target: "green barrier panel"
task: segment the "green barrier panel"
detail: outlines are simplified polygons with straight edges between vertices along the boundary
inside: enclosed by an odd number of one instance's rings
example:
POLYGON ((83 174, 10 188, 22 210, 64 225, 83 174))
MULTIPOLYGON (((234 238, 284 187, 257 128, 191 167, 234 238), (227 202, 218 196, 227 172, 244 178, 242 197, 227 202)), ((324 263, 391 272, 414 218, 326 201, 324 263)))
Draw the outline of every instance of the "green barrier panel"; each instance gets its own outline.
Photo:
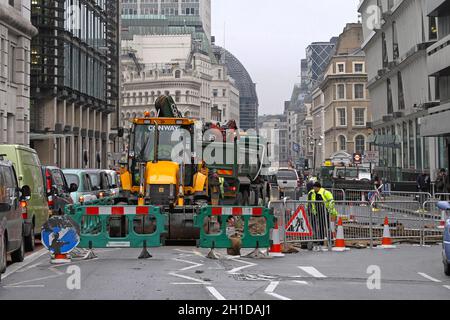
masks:
POLYGON ((67 206, 65 211, 66 215, 72 218, 80 227, 80 241, 79 248, 114 248, 112 247, 131 248, 157 247, 161 246, 161 233, 165 233, 166 216, 162 214, 159 207, 149 206, 136 206, 102 205, 109 200, 101 199, 86 205, 67 206))
POLYGON ((274 217, 270 209, 261 207, 214 207, 208 206, 201 209, 199 214, 195 216, 194 221, 195 226, 200 228, 200 234, 199 247, 204 248, 231 248, 232 242, 227 232, 228 222, 231 217, 242 217, 244 224, 241 239, 241 248, 267 248, 271 246, 270 231, 274 226, 274 217), (217 223, 220 223, 220 229, 214 234, 208 233, 204 226, 212 220, 217 220, 217 223), (254 225, 262 222, 263 217, 265 221, 264 233, 259 234, 250 231, 249 224, 254 225))

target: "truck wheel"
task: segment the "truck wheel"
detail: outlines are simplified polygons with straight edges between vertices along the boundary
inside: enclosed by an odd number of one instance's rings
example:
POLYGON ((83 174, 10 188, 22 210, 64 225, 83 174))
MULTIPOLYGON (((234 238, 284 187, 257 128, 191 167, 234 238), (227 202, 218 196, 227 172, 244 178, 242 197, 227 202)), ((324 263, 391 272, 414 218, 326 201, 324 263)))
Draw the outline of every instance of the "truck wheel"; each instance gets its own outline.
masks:
POLYGON ((0 249, 1 252, 0 257, 0 273, 4 273, 6 271, 7 259, 7 241, 5 236, 3 243, 4 242, 0 249))
POLYGON ((448 262, 444 262, 444 273, 448 276, 450 276, 450 264, 449 266, 448 262))
POLYGON ((24 241, 25 249, 27 252, 31 252, 34 251, 35 247, 35 229, 34 224, 33 224, 29 235, 24 237, 24 241))
POLYGON ((23 262, 25 257, 25 243, 24 238, 23 236, 21 243, 20 248, 15 251, 12 253, 11 254, 11 259, 13 263, 23 262))

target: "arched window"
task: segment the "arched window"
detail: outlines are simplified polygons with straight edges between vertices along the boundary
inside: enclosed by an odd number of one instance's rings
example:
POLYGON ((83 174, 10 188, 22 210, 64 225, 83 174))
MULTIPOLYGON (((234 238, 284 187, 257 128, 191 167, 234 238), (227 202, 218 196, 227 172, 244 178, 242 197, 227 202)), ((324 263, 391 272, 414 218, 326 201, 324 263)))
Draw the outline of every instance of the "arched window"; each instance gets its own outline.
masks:
POLYGON ((355 139, 355 151, 358 153, 364 154, 365 152, 365 137, 361 135, 358 135, 355 139))
POLYGON ((175 78, 177 79, 181 78, 181 71, 180 70, 176 70, 175 73, 175 78))
POLYGON ((340 137, 339 135, 338 142, 338 150, 341 151, 346 151, 347 149, 347 140, 345 136, 341 135, 340 137))

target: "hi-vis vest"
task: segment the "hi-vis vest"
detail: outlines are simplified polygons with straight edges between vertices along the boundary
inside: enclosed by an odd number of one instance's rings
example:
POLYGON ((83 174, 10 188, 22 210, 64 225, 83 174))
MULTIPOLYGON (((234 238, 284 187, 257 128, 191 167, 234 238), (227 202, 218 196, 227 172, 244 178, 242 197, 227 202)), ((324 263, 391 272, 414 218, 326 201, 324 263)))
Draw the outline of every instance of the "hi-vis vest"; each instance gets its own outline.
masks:
MULTIPOLYGON (((329 191, 323 188, 321 188, 318 193, 322 198, 326 208, 329 214, 333 216, 338 216, 338 213, 335 207, 333 194, 329 191)), ((316 201, 316 193, 313 188, 309 193, 308 196, 308 200, 311 201, 316 201)), ((312 211, 314 215, 318 214, 316 209, 315 204, 311 204, 312 211)))

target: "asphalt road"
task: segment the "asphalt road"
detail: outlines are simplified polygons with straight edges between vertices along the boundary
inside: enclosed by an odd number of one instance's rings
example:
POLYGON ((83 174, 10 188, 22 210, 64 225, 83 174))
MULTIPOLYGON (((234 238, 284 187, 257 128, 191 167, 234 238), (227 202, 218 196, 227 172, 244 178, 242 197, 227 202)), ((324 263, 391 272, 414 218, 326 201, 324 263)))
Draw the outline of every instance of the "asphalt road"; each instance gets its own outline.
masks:
POLYGON ((239 257, 231 257, 223 254, 221 260, 211 260, 204 258, 208 250, 189 247, 165 247, 152 249, 153 259, 138 261, 139 249, 96 249, 97 259, 76 261, 66 265, 55 266, 50 264, 48 253, 42 250, 27 257, 24 263, 10 265, 0 284, 0 299, 52 299, 57 300, 106 299, 211 300, 254 300, 371 299, 446 299, 450 299, 450 279, 444 275, 441 259, 441 246, 427 247, 401 246, 392 250, 352 250, 344 253, 303 251, 283 258, 257 260, 239 257), (368 290, 368 267, 380 270, 381 289, 368 290), (80 289, 76 288, 77 281, 72 280, 80 271, 80 289))

